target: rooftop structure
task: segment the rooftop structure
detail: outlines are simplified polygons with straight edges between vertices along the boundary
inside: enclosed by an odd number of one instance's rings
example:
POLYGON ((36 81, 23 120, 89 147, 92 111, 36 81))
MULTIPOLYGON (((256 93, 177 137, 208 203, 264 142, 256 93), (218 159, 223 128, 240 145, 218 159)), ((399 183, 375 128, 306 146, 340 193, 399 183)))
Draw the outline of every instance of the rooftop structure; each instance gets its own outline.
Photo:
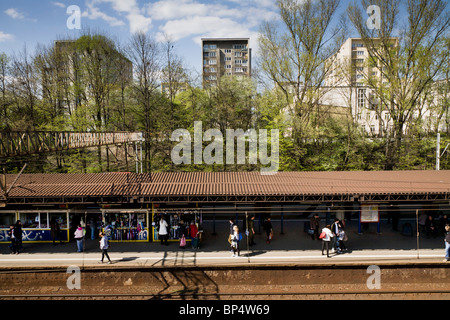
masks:
MULTIPOLYGON (((392 201, 446 201, 450 200, 450 171, 356 171, 354 172, 280 172, 274 175, 262 175, 258 172, 174 172, 145 174, 123 173, 77 174, 22 174, 8 193, 8 203, 105 203, 109 202, 128 203, 173 202, 258 202, 303 202, 352 201, 356 199, 367 202, 392 201)), ((16 179, 17 175, 7 175, 7 188, 16 179)), ((0 200, 4 192, 0 191, 0 200)))

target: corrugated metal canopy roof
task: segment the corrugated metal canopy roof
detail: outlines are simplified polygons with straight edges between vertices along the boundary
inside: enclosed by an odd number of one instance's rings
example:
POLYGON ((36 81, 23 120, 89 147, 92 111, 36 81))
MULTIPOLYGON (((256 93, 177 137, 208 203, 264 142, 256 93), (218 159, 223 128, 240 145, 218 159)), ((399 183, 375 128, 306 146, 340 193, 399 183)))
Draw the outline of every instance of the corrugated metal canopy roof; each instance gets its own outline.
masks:
MULTIPOLYGON (((353 195, 378 194, 382 195, 391 194, 435 194, 450 193, 450 171, 354 171, 350 172, 280 172, 274 175, 263 175, 259 172, 178 172, 145 174, 123 173, 77 174, 22 174, 9 193, 10 198, 106 196, 181 196, 190 195, 194 196, 217 195, 333 195, 349 194, 353 195)), ((7 182, 8 188, 16 176, 7 174, 7 182)))

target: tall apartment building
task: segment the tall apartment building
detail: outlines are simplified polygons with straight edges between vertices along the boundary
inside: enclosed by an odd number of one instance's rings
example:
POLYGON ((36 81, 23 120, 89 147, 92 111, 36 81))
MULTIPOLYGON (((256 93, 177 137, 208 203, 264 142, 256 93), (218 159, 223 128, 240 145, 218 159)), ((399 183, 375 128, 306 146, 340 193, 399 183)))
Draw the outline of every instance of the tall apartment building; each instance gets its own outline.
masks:
MULTIPOLYGON (((77 40, 55 40, 54 45, 55 51, 58 55, 58 59, 53 67, 59 70, 48 70, 48 76, 42 77, 49 82, 48 85, 53 82, 64 88, 65 93, 61 92, 61 99, 60 103, 64 105, 67 112, 71 114, 81 103, 82 96, 90 96, 90 89, 94 86, 90 83, 81 83, 88 73, 88 69, 92 71, 92 65, 87 64, 87 55, 93 54, 94 50, 88 54, 87 50, 77 47, 77 40), (74 90, 69 94, 72 88, 77 88, 74 90)), ((113 44, 105 41, 101 43, 101 49, 96 60, 91 58, 91 63, 97 64, 99 73, 105 78, 97 77, 107 85, 114 85, 120 86, 122 82, 128 84, 133 81, 133 63, 121 53, 114 48, 113 44)))
MULTIPOLYGON (((361 87, 366 86, 367 82, 371 80, 376 80, 381 83, 386 83, 386 79, 384 79, 381 67, 374 59, 370 57, 369 49, 368 49, 361 38, 349 38, 333 56, 328 59, 329 62, 330 72, 325 82, 325 86, 346 86, 361 87)), ((371 39, 372 46, 370 49, 375 50, 379 50, 381 47, 381 43, 380 39, 371 39)), ((392 47, 398 46, 398 39, 393 37, 390 41, 392 47)))
POLYGON ((249 38, 202 38, 202 62, 203 67, 202 78, 203 88, 217 85, 219 79, 223 76, 250 77, 251 75, 251 48, 249 48, 249 38))
MULTIPOLYGON (((372 90, 373 85, 388 85, 387 81, 383 75, 382 67, 370 55, 369 48, 367 48, 361 38, 348 38, 336 53, 328 59, 329 74, 324 81, 324 86, 326 93, 322 99, 322 104, 339 107, 351 108, 353 118, 360 124, 364 131, 373 134, 378 134, 382 128, 388 126, 391 120, 388 112, 380 109, 379 102, 372 90), (369 80, 372 86, 368 86, 369 80)), ((381 46, 381 41, 378 39, 371 39, 372 46, 371 50, 378 50, 381 46)), ((398 43, 398 38, 392 38, 391 41, 394 48, 398 43)))

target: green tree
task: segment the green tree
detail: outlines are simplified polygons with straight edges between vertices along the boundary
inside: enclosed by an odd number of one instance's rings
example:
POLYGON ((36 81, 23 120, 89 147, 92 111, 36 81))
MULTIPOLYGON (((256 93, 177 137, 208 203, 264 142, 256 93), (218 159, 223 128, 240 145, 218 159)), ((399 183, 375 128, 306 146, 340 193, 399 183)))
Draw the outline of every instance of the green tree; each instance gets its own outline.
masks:
POLYGON ((400 0, 361 0, 361 6, 349 5, 348 14, 351 21, 362 39, 370 57, 369 67, 375 68, 381 72, 381 78, 371 78, 367 76, 367 84, 380 102, 380 107, 388 111, 393 124, 386 132, 386 161, 383 169, 391 170, 397 168, 400 163, 403 138, 413 124, 414 114, 420 106, 422 100, 428 91, 450 53, 446 47, 441 44, 450 27, 450 15, 448 9, 448 2, 440 0, 423 1, 417 0, 408 1, 406 6, 407 16, 402 18, 400 7, 402 3, 400 0), (368 27, 366 9, 370 5, 376 5, 381 9, 380 16, 381 23, 379 28, 368 27), (406 21, 405 25, 399 25, 399 21, 406 21))

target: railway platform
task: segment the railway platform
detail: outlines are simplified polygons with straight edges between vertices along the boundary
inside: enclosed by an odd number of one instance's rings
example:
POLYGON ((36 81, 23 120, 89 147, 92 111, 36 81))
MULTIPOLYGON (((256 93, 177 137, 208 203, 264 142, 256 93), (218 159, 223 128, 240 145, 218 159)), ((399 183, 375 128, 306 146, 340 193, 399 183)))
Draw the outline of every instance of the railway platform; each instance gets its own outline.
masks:
MULTIPOLYGON (((274 240, 267 244, 263 230, 255 235, 256 245, 247 247, 245 235, 240 245, 241 251, 239 257, 232 257, 227 240, 228 221, 215 221, 217 233, 213 234, 212 221, 204 221, 204 236, 199 249, 192 249, 189 242, 185 249, 180 248, 178 242, 171 242, 166 246, 156 242, 143 243, 129 242, 112 242, 109 254, 113 263, 107 268, 136 267, 157 267, 259 265, 326 265, 347 264, 368 265, 380 263, 389 264, 411 264, 432 263, 450 265, 444 262, 444 245, 442 237, 428 238, 420 234, 418 242, 416 236, 403 236, 399 231, 393 231, 391 225, 383 220, 380 234, 374 227, 358 235, 356 222, 350 222, 346 228, 349 239, 346 243, 348 251, 341 254, 331 253, 329 258, 321 253, 321 240, 313 240, 303 230, 303 220, 283 221, 283 234, 280 233, 281 221, 274 220, 273 224, 275 232, 274 240)), ((7 244, 1 246, 0 269, 11 269, 77 266, 99 268, 106 266, 106 258, 104 264, 99 263, 101 256, 98 239, 94 240, 87 238, 85 242, 85 250, 81 253, 76 252, 76 242, 55 245, 44 243, 24 244, 24 251, 17 255, 10 254, 7 244)))

